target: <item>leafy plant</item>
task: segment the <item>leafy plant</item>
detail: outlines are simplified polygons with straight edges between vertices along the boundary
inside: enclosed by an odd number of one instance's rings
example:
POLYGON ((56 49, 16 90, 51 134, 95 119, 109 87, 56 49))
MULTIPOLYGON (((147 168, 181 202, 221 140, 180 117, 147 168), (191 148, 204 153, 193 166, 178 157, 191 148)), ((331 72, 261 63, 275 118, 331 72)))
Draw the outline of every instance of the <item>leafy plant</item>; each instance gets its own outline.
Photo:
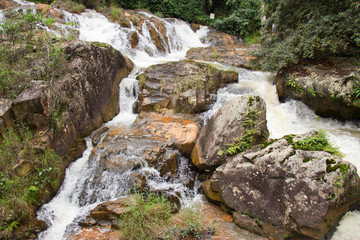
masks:
POLYGON ((167 227, 169 223, 169 219, 171 215, 171 206, 169 202, 162 196, 159 197, 152 193, 149 194, 146 198, 139 193, 135 195, 136 199, 136 204, 132 206, 130 212, 120 219, 120 223, 122 238, 130 240, 145 240, 158 239, 163 236, 163 229, 167 227))
MULTIPOLYGON (((51 150, 37 146, 38 140, 24 124, 17 124, 15 129, 9 129, 3 134, 3 138, 0 149, 0 225, 5 226, 4 231, 9 232, 9 227, 12 231, 19 225, 14 223, 23 222, 23 218, 27 219, 35 214, 33 206, 37 206, 41 204, 40 200, 46 189, 57 186, 60 173, 59 167, 61 158, 51 150), (31 166, 23 171, 21 170, 23 164, 31 166)), ((1 231, 0 236, 4 236, 1 231)))
POLYGON ((295 149, 307 150, 314 151, 325 151, 335 155, 342 156, 342 155, 337 148, 332 146, 326 136, 325 132, 323 131, 318 131, 318 133, 312 136, 299 141, 293 143, 295 149))
POLYGON ((320 1, 306 1, 306 2, 291 0, 276 0, 272 1, 264 1, 264 14, 266 18, 262 39, 262 45, 261 49, 257 54, 261 61, 264 69, 272 71, 277 71, 302 61, 310 59, 318 60, 332 56, 355 56, 359 54, 360 40, 360 5, 358 1, 352 0, 336 1, 338 0, 320 1))
POLYGON ((360 81, 358 81, 354 87, 353 91, 353 95, 355 99, 359 99, 360 97, 360 81))

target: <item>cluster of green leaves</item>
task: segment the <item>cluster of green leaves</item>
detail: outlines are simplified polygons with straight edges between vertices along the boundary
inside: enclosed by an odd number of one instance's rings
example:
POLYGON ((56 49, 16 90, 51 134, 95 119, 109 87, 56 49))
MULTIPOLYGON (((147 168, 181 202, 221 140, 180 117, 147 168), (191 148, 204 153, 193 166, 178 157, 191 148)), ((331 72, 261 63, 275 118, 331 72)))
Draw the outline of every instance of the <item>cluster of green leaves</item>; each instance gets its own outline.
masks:
MULTIPOLYGON (((243 36, 244 37, 248 37, 252 35, 254 37, 259 30, 261 26, 261 18, 260 14, 261 0, 225 0, 225 11, 219 13, 220 15, 218 19, 211 25, 219 30, 230 34, 243 36)), ((214 1, 213 5, 219 4, 214 1)))
POLYGON ((266 70, 277 71, 293 64, 310 59, 319 59, 326 58, 330 56, 358 55, 360 44, 360 3, 356 0, 312 0, 308 1, 282 0, 264 0, 264 14, 266 18, 263 35, 262 48, 257 54, 266 70))
POLYGON ((14 11, 7 14, 7 16, 0 24, 0 97, 15 98, 29 84, 30 80, 44 80, 48 83, 52 83, 53 81, 65 68, 63 63, 66 61, 62 50, 57 42, 52 41, 52 39, 43 28, 50 26, 55 20, 51 18, 46 18, 40 14, 29 11, 22 13, 14 11))
POLYGON ((163 196, 159 196, 155 194, 151 193, 145 196, 139 193, 135 193, 136 200, 136 204, 131 206, 131 210, 119 219, 120 221, 119 226, 121 230, 121 239, 136 240, 175 239, 183 239, 190 236, 201 237, 206 228, 200 223, 200 210, 190 207, 185 208, 181 210, 180 214, 181 223, 173 226, 172 222, 170 218, 172 214, 172 207, 169 201, 163 196))
POLYGON ((316 134, 302 140, 291 143, 294 145, 295 149, 307 150, 314 151, 325 151, 330 153, 341 157, 342 155, 337 148, 331 145, 324 131, 318 131, 316 134))
POLYGON ((38 144, 32 133, 25 127, 20 125, 15 129, 9 129, 3 135, 3 139, 0 148, 0 238, 4 237, 8 239, 18 225, 23 223, 29 219, 29 216, 35 216, 34 209, 42 203, 41 196, 46 193, 47 189, 55 187, 59 184, 60 169, 58 167, 62 159, 51 150, 44 147, 35 146, 38 144), (24 170, 23 165, 28 165, 24 170))

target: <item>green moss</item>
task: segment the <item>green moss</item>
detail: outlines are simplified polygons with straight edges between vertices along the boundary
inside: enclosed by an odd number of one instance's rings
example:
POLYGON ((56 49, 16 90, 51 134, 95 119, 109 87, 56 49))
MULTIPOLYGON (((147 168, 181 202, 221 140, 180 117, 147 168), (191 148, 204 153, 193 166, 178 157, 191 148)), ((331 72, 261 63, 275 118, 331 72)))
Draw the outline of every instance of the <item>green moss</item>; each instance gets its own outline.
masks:
POLYGON ((327 199, 329 201, 330 201, 336 197, 336 195, 337 194, 333 193, 330 195, 329 196, 327 199))
POLYGON ((327 166, 326 170, 328 174, 329 173, 337 170, 338 169, 339 169, 341 173, 346 174, 349 168, 349 166, 347 164, 339 162, 340 163, 334 164, 337 162, 333 159, 327 159, 326 162, 327 166))
MULTIPOLYGON (((258 111, 258 112, 251 110, 249 110, 243 121, 242 125, 244 129, 242 136, 239 138, 234 138, 233 140, 234 142, 230 144, 227 144, 227 147, 225 151, 230 155, 235 155, 241 152, 245 151, 249 149, 253 146, 254 136, 256 132, 255 125, 256 127, 257 121, 257 116, 262 112, 258 111)), ((251 97, 250 96, 248 104, 250 108, 254 99, 251 97)))
POLYGON ((293 143, 295 149, 305 150, 316 151, 325 151, 330 153, 341 157, 342 155, 337 148, 331 145, 328 140, 326 135, 324 131, 319 131, 318 133, 305 139, 293 143))
POLYGON ((279 139, 269 139, 265 141, 262 145, 261 149, 264 149, 273 143, 279 141, 279 139))
POLYGON ((109 48, 109 45, 105 43, 97 42, 92 42, 92 44, 100 47, 109 48))

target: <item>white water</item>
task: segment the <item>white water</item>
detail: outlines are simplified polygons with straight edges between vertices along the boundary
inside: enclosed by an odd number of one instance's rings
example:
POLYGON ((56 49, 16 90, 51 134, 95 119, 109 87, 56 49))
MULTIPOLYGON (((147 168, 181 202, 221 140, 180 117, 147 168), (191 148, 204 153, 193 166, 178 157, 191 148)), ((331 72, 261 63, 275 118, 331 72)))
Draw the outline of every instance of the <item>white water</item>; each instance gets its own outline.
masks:
POLYGON ((3 20, 5 16, 4 17, 4 13, 1 9, 0 11, 0 21, 2 21, 3 20))

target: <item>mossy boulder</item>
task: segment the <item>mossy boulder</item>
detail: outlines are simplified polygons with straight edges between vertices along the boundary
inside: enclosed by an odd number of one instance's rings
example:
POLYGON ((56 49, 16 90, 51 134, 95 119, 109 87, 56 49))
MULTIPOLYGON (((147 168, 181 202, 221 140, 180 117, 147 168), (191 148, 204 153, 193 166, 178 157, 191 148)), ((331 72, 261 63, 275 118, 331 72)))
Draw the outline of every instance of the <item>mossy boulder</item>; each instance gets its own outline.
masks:
POLYGON ((360 80, 360 71, 358 66, 356 66, 356 59, 342 58, 334 58, 317 64, 301 64, 284 70, 276 76, 275 82, 278 94, 281 101, 288 99, 295 99, 303 102, 315 111, 315 113, 323 117, 331 117, 343 120, 356 120, 360 119, 360 98, 355 93, 355 89, 359 88, 360 80))
POLYGON ((217 168, 212 177, 203 187, 210 200, 231 210, 236 224, 252 232, 274 239, 283 239, 289 236, 297 236, 302 239, 324 239, 325 235, 334 227, 351 206, 360 200, 360 180, 355 166, 335 155, 322 151, 312 151, 298 149, 301 144, 318 133, 311 132, 303 135, 288 137, 274 141, 269 145, 265 144, 263 149, 257 147, 228 159, 226 163, 217 168))
POLYGON ((266 109, 264 100, 257 96, 244 95, 231 98, 224 106, 220 108, 204 127, 201 130, 197 139, 193 150, 191 156, 192 161, 199 170, 212 170, 224 163, 228 157, 251 148, 255 145, 260 144, 267 140, 269 133, 266 124, 266 109))

